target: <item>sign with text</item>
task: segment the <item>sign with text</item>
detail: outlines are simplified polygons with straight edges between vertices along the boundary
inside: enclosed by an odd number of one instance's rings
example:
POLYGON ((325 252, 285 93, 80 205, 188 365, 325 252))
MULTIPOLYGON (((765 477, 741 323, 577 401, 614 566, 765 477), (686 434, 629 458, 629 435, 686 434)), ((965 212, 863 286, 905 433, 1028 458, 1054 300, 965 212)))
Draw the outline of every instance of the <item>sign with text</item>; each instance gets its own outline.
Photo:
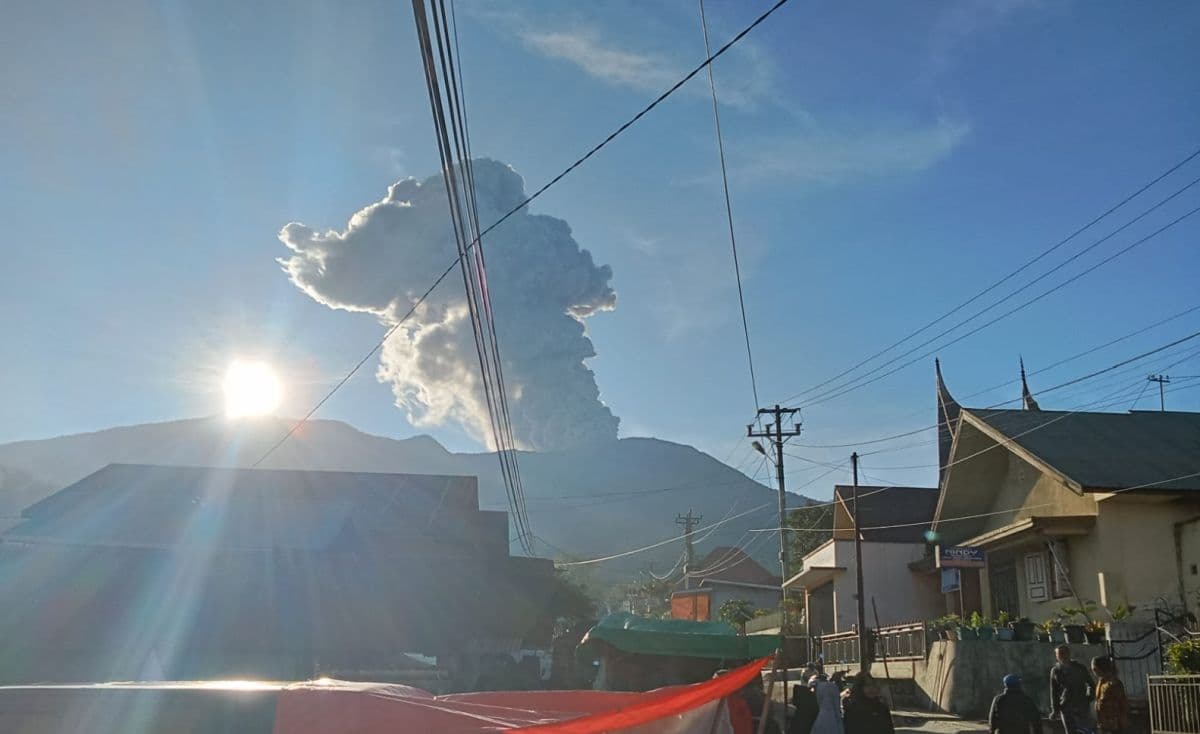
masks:
POLYGON ((986 566, 986 552, 982 548, 966 546, 938 546, 938 568, 982 568, 986 566))

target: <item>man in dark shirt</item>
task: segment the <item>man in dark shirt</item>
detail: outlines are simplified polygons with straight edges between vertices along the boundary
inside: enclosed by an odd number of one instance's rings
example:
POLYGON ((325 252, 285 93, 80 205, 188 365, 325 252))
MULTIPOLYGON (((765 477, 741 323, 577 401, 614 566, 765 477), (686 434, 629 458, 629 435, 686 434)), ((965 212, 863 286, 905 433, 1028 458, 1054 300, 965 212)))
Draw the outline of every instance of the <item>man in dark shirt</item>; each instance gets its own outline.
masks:
POLYGON ((1065 734, 1073 734, 1091 729, 1090 703, 1095 686, 1094 680, 1085 666, 1072 659, 1070 648, 1066 645, 1061 645, 1056 648, 1057 663, 1050 672, 1051 688, 1051 718, 1061 718, 1064 728, 1065 734))
POLYGON ((989 716, 990 734, 1041 734, 1041 714, 1031 697, 1024 693, 1019 675, 1011 674, 1003 678, 1004 692, 996 696, 992 703, 989 716))

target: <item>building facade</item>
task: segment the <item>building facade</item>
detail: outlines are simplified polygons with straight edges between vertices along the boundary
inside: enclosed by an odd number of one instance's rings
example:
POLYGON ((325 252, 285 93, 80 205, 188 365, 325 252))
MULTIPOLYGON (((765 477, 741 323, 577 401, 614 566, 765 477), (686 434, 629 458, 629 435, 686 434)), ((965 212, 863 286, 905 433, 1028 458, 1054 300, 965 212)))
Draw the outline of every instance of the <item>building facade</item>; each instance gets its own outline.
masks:
POLYGON ((934 529, 942 543, 982 548, 986 553, 986 568, 963 573, 978 576, 964 602, 966 607, 994 615, 1002 611, 1037 621, 1049 619, 1067 607, 1098 606, 1196 610, 1200 595, 1200 414, 1163 412, 1099 413, 1028 410, 962 410, 956 425, 934 529))
POLYGON ((0 536, 0 585, 5 595, 5 613, 0 616, 0 680, 6 683, 230 678, 305 679, 322 675, 379 679, 415 666, 408 652, 437 657, 439 666, 471 679, 473 665, 484 655, 548 643, 553 621, 545 614, 555 574, 548 560, 509 557, 506 513, 479 510, 475 478, 364 473, 110 465, 24 510, 21 522, 0 536))
MULTIPOLYGON (((870 627, 907 623, 938 615, 943 604, 938 581, 931 576, 913 572, 909 566, 926 556, 925 532, 932 521, 939 493, 934 488, 864 486, 858 488, 858 509, 861 538, 866 624, 870 627)), ((787 581, 788 589, 804 589, 808 634, 818 636, 848 631, 857 626, 857 559, 854 551, 854 488, 840 485, 834 491, 834 519, 831 539, 804 557, 801 571, 787 581)))

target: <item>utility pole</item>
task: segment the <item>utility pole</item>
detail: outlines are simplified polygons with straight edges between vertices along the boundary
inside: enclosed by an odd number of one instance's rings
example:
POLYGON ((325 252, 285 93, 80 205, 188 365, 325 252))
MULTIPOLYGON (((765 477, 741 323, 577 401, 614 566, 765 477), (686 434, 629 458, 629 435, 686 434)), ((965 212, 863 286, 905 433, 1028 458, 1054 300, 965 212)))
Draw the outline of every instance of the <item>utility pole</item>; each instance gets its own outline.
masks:
POLYGON ((855 451, 851 457, 853 478, 852 505, 856 576, 857 628, 858 635, 859 659, 860 672, 866 672, 869 661, 869 637, 866 626, 862 550, 858 496, 859 483, 858 478, 858 455, 855 451))
POLYGON ((703 518, 702 514, 694 516, 691 508, 686 515, 677 515, 675 523, 684 527, 685 553, 684 576, 684 590, 691 588, 691 579, 690 574, 694 567, 694 551, 692 535, 693 530, 703 518))
MULTIPOLYGON (((780 547, 779 558, 781 570, 780 644, 776 654, 775 667, 782 671, 783 691, 787 691, 787 670, 783 662, 783 650, 787 624, 786 585, 788 577, 788 537, 786 533, 786 502, 783 446, 788 439, 800 435, 801 431, 800 424, 792 420, 793 416, 799 412, 799 408, 782 408, 777 404, 772 408, 760 408, 757 412, 759 416, 773 416, 773 426, 770 421, 763 423, 763 428, 756 432, 753 424, 747 425, 747 436, 754 438, 765 438, 773 442, 775 450, 775 465, 777 476, 779 523, 780 547), (791 427, 785 430, 783 426, 784 415, 788 418, 791 427)), ((766 456, 766 450, 757 440, 753 445, 757 451, 766 456)), ((786 731, 786 713, 784 727, 786 731)))
POLYGON ((1160 412, 1165 412, 1165 399, 1164 384, 1170 383, 1171 380, 1169 376, 1158 374, 1160 375, 1151 375, 1147 377, 1147 380, 1151 382, 1157 382, 1159 386, 1160 396, 1160 412))

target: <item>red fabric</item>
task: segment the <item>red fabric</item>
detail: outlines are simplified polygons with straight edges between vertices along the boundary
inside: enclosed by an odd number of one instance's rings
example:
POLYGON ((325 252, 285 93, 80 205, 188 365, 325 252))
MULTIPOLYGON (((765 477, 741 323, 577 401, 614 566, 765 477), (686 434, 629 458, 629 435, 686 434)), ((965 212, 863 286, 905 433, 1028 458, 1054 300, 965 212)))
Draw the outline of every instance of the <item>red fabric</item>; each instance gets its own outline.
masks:
POLYGON ((730 721, 735 734, 754 734, 753 716, 750 708, 745 699, 738 695, 733 695, 726 700, 730 721))
POLYGON ((486 732, 535 732, 539 734, 597 734, 644 724, 680 714, 733 694, 753 680, 767 661, 766 657, 713 680, 689 686, 671 687, 645 693, 621 693, 586 691, 490 692, 435 697, 418 689, 400 686, 335 682, 327 685, 303 684, 279 692, 274 734, 378 734, 382 732, 438 732, 446 734, 480 734, 486 732))

